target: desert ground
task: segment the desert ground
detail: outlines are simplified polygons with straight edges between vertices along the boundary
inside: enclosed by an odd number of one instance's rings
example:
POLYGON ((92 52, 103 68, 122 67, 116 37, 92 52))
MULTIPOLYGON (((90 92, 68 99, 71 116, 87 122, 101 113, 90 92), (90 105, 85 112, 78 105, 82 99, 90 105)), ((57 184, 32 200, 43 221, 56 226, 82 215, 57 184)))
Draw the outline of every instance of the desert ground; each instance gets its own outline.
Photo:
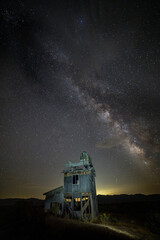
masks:
POLYGON ((50 213, 44 213, 43 204, 36 204, 31 201, 19 201, 11 205, 8 204, 0 207, 0 239, 22 239, 26 240, 33 239, 46 239, 44 240, 53 239, 76 238, 80 239, 85 238, 114 240, 131 239, 160 240, 159 227, 159 206, 154 203, 125 203, 99 204, 99 214, 97 218, 91 221, 83 221, 59 217, 55 216, 50 213))

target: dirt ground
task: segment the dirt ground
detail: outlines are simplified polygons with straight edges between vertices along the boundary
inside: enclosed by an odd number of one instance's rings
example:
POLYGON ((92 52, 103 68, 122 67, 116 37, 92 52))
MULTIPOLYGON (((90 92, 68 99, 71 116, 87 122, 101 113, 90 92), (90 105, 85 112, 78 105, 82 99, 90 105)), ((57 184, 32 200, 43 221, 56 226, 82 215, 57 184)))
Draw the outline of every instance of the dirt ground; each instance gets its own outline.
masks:
POLYGON ((27 204, 19 204, 15 206, 1 207, 0 210, 0 240, 6 240, 19 239, 28 240, 32 239, 37 240, 64 239, 68 238, 68 239, 72 238, 85 239, 89 238, 96 239, 101 239, 101 238, 109 240, 123 240, 121 239, 127 240, 131 239, 130 237, 123 235, 125 234, 118 233, 110 229, 93 224, 81 222, 77 220, 66 219, 64 218, 59 218, 49 214, 45 215, 43 208, 35 207, 31 205, 27 204))
POLYGON ((55 235, 60 237, 61 238, 75 236, 79 238, 84 238, 101 239, 101 238, 109 240, 111 239, 114 240, 129 239, 134 239, 130 237, 123 234, 124 233, 117 232, 113 230, 103 226, 97 225, 99 224, 85 223, 80 221, 68 219, 53 217, 55 216, 48 216, 46 219, 46 225, 48 228, 48 232, 50 236, 55 234, 55 235))
POLYGON ((142 228, 134 227, 129 227, 129 225, 123 225, 104 223, 106 224, 84 222, 77 220, 56 217, 50 214, 45 214, 42 206, 36 207, 29 203, 23 202, 13 206, 6 206, 0 207, 0 239, 8 240, 16 239, 31 240, 29 239, 40 240, 60 239, 81 238, 79 239, 85 238, 115 240, 129 240, 133 239, 144 240, 159 240, 160 238, 154 235, 149 232, 143 231, 142 228))

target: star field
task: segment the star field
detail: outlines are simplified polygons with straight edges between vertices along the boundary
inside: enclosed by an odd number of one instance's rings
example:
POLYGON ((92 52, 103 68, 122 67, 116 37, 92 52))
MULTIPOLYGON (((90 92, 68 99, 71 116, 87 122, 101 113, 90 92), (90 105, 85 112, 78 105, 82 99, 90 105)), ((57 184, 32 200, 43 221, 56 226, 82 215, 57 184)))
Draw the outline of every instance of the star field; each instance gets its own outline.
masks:
POLYGON ((1 108, 0 131, 1 136, 0 153, 0 197, 37 197, 42 198, 43 193, 53 188, 63 184, 62 170, 66 161, 79 161, 80 153, 84 150, 90 154, 96 171, 96 178, 97 192, 102 194, 141 193, 159 193, 160 179, 160 128, 159 124, 160 114, 160 86, 159 82, 160 70, 160 43, 159 39, 160 19, 160 4, 156 1, 83 1, 2 1, 0 9, 0 92, 1 108))

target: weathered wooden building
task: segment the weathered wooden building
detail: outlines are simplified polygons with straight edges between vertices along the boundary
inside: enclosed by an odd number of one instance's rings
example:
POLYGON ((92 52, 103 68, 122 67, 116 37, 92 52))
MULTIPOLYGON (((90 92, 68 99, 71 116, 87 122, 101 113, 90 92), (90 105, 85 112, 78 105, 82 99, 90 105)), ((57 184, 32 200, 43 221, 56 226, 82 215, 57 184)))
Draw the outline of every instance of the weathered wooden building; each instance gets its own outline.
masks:
POLYGON ((52 190, 44 194, 46 196, 45 203, 45 210, 52 209, 53 212, 58 215, 68 215, 69 217, 82 218, 93 218, 97 216, 98 211, 96 195, 95 174, 95 170, 92 164, 91 158, 84 150, 80 156, 80 162, 68 162, 65 166, 63 171, 64 175, 64 186, 52 190))
POLYGON ((49 210, 49 209, 53 211, 55 215, 59 215, 59 216, 63 215, 64 203, 63 186, 59 187, 43 194, 46 196, 45 201, 45 206, 44 204, 45 211, 49 210))

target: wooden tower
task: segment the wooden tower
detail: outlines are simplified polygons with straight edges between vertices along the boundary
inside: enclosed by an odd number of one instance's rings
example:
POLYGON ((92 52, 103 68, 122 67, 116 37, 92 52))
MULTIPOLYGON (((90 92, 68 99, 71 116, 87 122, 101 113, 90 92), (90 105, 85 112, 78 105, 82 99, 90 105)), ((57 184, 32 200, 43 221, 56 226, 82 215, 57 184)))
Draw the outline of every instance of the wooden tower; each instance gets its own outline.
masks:
POLYGON ((80 218, 93 218, 97 216, 98 211, 96 195, 95 174, 95 170, 92 164, 91 157, 86 153, 88 152, 83 151, 80 156, 80 162, 72 163, 73 162, 68 162, 65 166, 63 173, 64 173, 64 210, 65 214, 68 214, 73 217, 80 218))

